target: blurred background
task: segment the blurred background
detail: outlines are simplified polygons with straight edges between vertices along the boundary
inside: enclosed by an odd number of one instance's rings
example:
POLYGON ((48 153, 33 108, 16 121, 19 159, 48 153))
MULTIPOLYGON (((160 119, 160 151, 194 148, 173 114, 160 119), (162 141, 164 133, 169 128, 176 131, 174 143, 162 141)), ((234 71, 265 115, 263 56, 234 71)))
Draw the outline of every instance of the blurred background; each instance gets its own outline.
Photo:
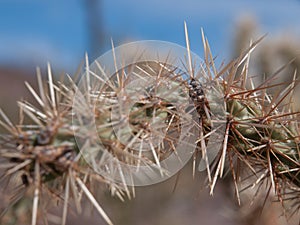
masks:
MULTIPOLYGON (((149 1, 133 0, 72 0, 68 1, 48 0, 43 1, 33 0, 0 0, 0 106, 13 120, 17 121, 17 107, 15 102, 20 99, 31 99, 24 85, 25 79, 35 86, 35 70, 38 65, 45 73, 47 61, 51 63, 55 74, 67 73, 73 75, 83 59, 86 51, 92 61, 111 48, 111 38, 116 46, 130 41, 143 40, 160 40, 172 42, 185 46, 184 28, 183 23, 187 22, 190 36, 191 50, 202 57, 203 53, 200 30, 202 27, 210 43, 217 65, 228 62, 249 46, 250 41, 267 34, 253 55, 250 70, 254 76, 260 75, 267 76, 272 74, 283 65, 293 60, 281 73, 279 79, 289 84, 295 71, 300 72, 300 1, 294 0, 243 0, 212 0, 208 1, 196 0, 175 1, 171 0, 153 0, 149 1)), ((99 197, 102 204, 117 225, 123 225, 204 224, 250 224, 283 224, 287 223, 280 215, 277 204, 271 203, 259 217, 260 206, 245 206, 241 208, 237 206, 232 187, 226 179, 220 182, 213 197, 209 196, 208 191, 200 189, 205 175, 193 180, 191 176, 191 165, 181 172, 177 189, 173 192, 176 177, 161 184, 137 189, 137 198, 123 204, 105 194, 99 197)), ((77 220, 74 212, 69 219, 69 224, 103 224, 102 219, 96 216, 84 215, 77 220)), ((299 109, 299 99, 294 98, 295 107, 299 109)), ((12 216, 21 216, 12 212, 12 216)), ((297 88, 296 93, 300 94, 297 88)))

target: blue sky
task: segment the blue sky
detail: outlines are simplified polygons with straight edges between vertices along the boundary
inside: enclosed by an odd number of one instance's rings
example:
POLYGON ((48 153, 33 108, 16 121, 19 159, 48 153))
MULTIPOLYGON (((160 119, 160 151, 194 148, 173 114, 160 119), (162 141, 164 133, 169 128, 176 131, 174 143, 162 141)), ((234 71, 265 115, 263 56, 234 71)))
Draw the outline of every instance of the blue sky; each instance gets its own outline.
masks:
MULTIPOLYGON (((117 44, 128 41, 149 39, 171 41, 184 46, 184 38, 183 21, 187 21, 189 29, 191 45, 192 50, 201 56, 202 52, 200 30, 202 26, 210 42, 213 52, 223 60, 229 56, 231 42, 237 21, 244 15, 253 15, 259 23, 261 34, 268 33, 269 38, 288 32, 300 35, 300 1, 294 0, 249 0, 245 1, 239 0, 212 0, 208 1, 194 0, 177 1, 171 0, 153 0, 149 1, 133 0, 102 0, 100 9, 103 26, 106 34, 104 41, 106 45, 105 49, 109 49, 111 37, 117 44)), ((83 0, 60 1, 56 0, 49 1, 27 0, 0 0, 0 65, 45 66, 48 61, 57 67, 71 73, 75 70, 77 65, 83 58, 85 52, 89 50, 89 41, 86 23, 86 11, 83 5, 83 0)))

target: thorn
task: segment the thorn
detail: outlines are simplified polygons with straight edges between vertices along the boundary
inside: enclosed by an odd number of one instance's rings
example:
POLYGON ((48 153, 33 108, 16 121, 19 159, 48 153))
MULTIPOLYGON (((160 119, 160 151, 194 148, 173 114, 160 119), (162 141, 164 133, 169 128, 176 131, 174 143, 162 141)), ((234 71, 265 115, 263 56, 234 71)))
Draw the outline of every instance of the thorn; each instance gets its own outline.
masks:
POLYGON ((70 179, 68 175, 66 178, 65 191, 65 195, 63 209, 62 221, 61 225, 66 225, 66 221, 68 208, 69 192, 69 190, 70 186, 69 188, 70 179))
POLYGON ((195 78, 194 77, 192 66, 192 61, 191 57, 190 46, 188 32, 186 21, 184 21, 184 25, 185 35, 186 43, 187 51, 188 55, 189 73, 191 77, 191 78, 195 78))
POLYGON ((78 184, 90 201, 92 203, 99 213, 107 223, 109 225, 113 225, 112 221, 109 218, 97 201, 85 185, 77 176, 76 180, 78 184))
POLYGON ((48 62, 47 64, 48 72, 49 88, 51 100, 52 105, 54 112, 56 108, 56 102, 54 88, 53 79, 50 63, 48 62))
POLYGON ((118 71, 117 62, 115 51, 114 42, 113 44, 113 39, 111 38, 112 51, 113 55, 114 64, 115 68, 115 72, 117 76, 117 80, 120 87, 124 86, 121 84, 120 76, 118 71))
POLYGON ((36 160, 35 163, 35 182, 34 187, 35 185, 34 194, 33 205, 32 216, 32 220, 31 225, 36 225, 37 221, 38 201, 39 203, 39 194, 40 176, 40 167, 38 160, 36 160))

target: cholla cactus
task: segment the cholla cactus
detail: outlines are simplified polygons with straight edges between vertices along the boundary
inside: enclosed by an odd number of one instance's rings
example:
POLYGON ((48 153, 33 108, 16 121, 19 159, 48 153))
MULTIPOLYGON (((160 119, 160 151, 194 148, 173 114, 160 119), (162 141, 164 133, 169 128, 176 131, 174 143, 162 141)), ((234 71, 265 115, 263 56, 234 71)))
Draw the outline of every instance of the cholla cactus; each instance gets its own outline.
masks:
MULTIPOLYGON (((74 96, 75 88, 73 81, 69 78, 70 85, 66 86, 62 83, 55 85, 53 81, 50 65, 48 65, 48 88, 44 86, 38 69, 37 75, 39 90, 39 95, 27 82, 26 85, 40 106, 39 109, 27 102, 19 102, 20 110, 20 119, 21 123, 17 126, 12 124, 7 116, 1 110, 2 119, 1 124, 10 133, 7 135, 3 135, 1 142, 1 159, 8 159, 3 167, 7 169, 3 175, 3 178, 13 179, 13 183, 17 183, 17 194, 14 201, 19 201, 27 190, 33 188, 32 220, 32 224, 36 224, 37 220, 40 196, 45 195, 55 196, 59 199, 63 199, 64 203, 61 223, 65 224, 66 220, 69 197, 72 196, 75 202, 78 211, 81 211, 80 204, 82 193, 83 191, 108 224, 113 224, 87 188, 85 183, 91 183, 95 181, 106 183, 106 180, 95 174, 91 174, 89 168, 85 166, 81 166, 79 153, 75 143, 71 124, 72 118, 70 113, 72 105, 72 96, 74 96), (25 113, 34 123, 30 125, 23 125, 22 122, 25 113)), ((115 192, 122 191, 121 187, 111 184, 111 188, 114 188, 115 192)))
POLYGON ((28 88, 38 103, 39 108, 27 102, 19 102, 21 123, 17 125, 12 124, 8 117, 1 111, 2 118, 1 125, 8 131, 8 135, 2 135, 0 157, 6 161, 2 166, 7 169, 2 176, 18 187, 14 202, 20 200, 26 190, 32 190, 33 199, 31 225, 37 224, 39 202, 45 200, 40 197, 49 194, 63 201, 63 211, 60 224, 66 224, 69 199, 73 198, 78 211, 81 211, 80 202, 84 193, 108 224, 113 224, 92 194, 92 190, 88 188, 99 182, 106 185, 113 195, 118 196, 122 201, 134 195, 134 173, 133 169, 150 168, 149 172, 157 170, 163 176, 167 172, 161 163, 172 154, 180 158, 177 149, 181 131, 192 123, 195 129, 187 130, 190 136, 196 135, 196 139, 189 139, 183 143, 197 146, 194 153, 194 175, 196 175, 197 155, 201 158, 198 168, 207 170, 208 183, 212 194, 218 178, 223 176, 230 169, 239 201, 239 185, 244 168, 249 168, 255 178, 253 185, 260 186, 264 180, 269 182, 270 189, 274 190, 281 202, 292 198, 296 201, 291 210, 297 210, 299 206, 299 192, 300 182, 298 113, 292 112, 289 105, 281 105, 284 99, 289 97, 295 86, 295 81, 276 96, 270 96, 267 92, 270 87, 269 79, 258 86, 247 89, 247 84, 252 84, 248 72, 249 55, 258 42, 252 44, 246 52, 219 71, 215 67, 207 40, 203 36, 205 58, 200 74, 205 73, 206 82, 199 78, 191 56, 186 31, 187 43, 187 72, 183 73, 180 69, 163 61, 140 62, 117 69, 112 77, 106 77, 105 69, 96 63, 99 73, 95 73, 91 70, 87 59, 86 79, 77 85, 68 75, 66 82, 55 83, 48 64, 48 85, 44 86, 39 70, 38 75, 39 94, 26 82, 28 88), (213 150, 209 147, 209 138, 219 137, 223 135, 213 150), (140 83, 134 83, 135 79, 148 80, 147 85, 138 90, 140 83), (24 113, 33 121, 31 125, 22 125, 24 113), (195 117, 190 117, 188 110, 192 106, 195 117), (236 73, 242 64, 242 71, 237 78, 236 73), (191 99, 187 102, 181 101, 187 97, 191 99), (150 151, 144 152, 145 145, 150 151))

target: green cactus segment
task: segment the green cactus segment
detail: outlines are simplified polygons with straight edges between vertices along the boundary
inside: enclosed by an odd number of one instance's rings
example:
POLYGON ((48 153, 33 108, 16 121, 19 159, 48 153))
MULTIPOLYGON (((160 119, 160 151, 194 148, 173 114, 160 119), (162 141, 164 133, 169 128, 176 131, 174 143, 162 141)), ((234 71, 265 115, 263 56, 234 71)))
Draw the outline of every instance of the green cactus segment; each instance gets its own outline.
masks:
POLYGON ((280 113, 277 111, 268 115, 259 97, 252 98, 252 96, 244 98, 236 98, 228 97, 226 101, 227 107, 227 124, 229 127, 229 133, 228 150, 233 149, 244 155, 245 157, 252 158, 254 162, 269 170, 270 175, 274 180, 278 178, 286 179, 286 178, 300 188, 300 168, 299 145, 299 136, 296 130, 297 130, 296 123, 290 121, 295 121, 295 117, 288 114, 280 113))
MULTIPOLYGON (((120 160, 131 164, 136 165, 139 159, 140 148, 143 147, 143 152, 147 147, 148 145, 156 140, 158 144, 162 138, 166 136, 167 132, 168 122, 172 116, 172 106, 155 106, 151 103, 138 102, 134 104, 129 110, 127 120, 121 121, 113 117, 111 110, 105 111, 101 110, 96 114, 99 114, 96 119, 96 126, 99 139, 105 149, 120 160), (125 158, 129 160, 127 162, 125 158)), ((163 149, 159 147, 156 150, 160 159, 164 157, 163 149)), ((153 157, 149 158, 155 163, 153 157)))
MULTIPOLYGON (((153 62, 142 62, 124 68, 111 78, 110 84, 114 84, 116 87, 112 87, 108 84, 100 85, 92 81, 91 92, 99 94, 90 96, 97 135, 98 141, 98 153, 103 155, 108 151, 111 155, 127 165, 137 166, 142 159, 143 164, 149 165, 153 164, 159 166, 160 162, 176 151, 176 146, 181 130, 188 118, 185 110, 189 105, 187 93, 181 77, 169 66, 153 62), (116 77, 125 72, 124 70, 130 69, 123 78, 117 81, 122 76, 116 77), (103 89, 99 93, 99 85, 103 89)), ((89 161, 93 161, 90 157, 95 157, 93 153, 85 151, 85 155, 89 161)))

